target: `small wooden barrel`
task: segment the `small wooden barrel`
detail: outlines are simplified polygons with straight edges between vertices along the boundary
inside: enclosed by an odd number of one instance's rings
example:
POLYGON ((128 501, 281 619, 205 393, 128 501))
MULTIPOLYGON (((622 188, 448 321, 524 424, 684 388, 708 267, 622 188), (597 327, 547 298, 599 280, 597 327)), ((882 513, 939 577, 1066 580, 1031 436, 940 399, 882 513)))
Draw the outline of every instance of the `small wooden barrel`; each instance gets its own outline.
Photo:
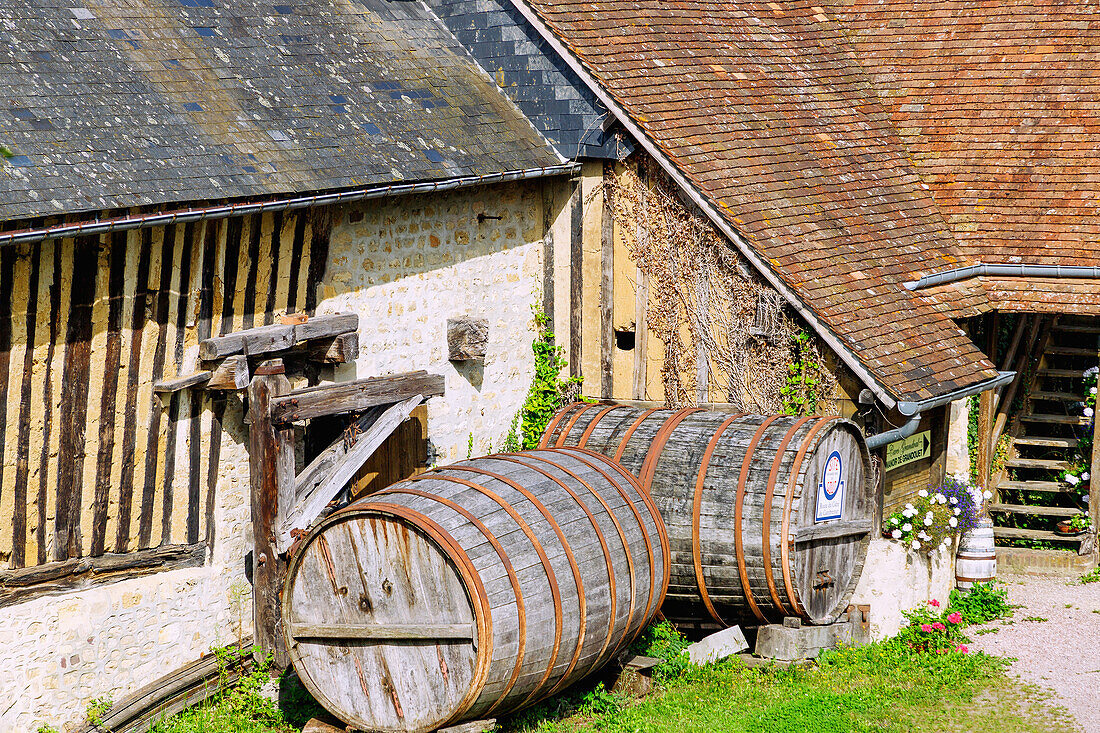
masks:
POLYGON ((671 581, 663 611, 668 618, 748 625, 779 621, 783 616, 799 616, 812 623, 831 623, 843 613, 859 579, 868 547, 876 505, 869 481, 869 456, 862 434, 854 424, 841 418, 735 415, 699 410, 645 410, 621 405, 579 403, 564 408, 549 424, 542 442, 544 446, 582 446, 611 457, 637 475, 658 506, 666 523, 672 550, 671 581))
POLYGON ((363 499, 331 515, 299 543, 290 560, 283 598, 283 626, 292 660, 305 686, 328 710, 353 727, 373 731, 426 731, 461 721, 511 712, 556 692, 615 657, 656 614, 668 582, 669 548, 657 508, 632 475, 601 455, 577 448, 489 456, 432 470, 363 499))
POLYGON ((995 579, 997 563, 994 540, 993 521, 987 516, 978 517, 977 526, 961 534, 956 559, 956 581, 958 589, 969 590, 976 583, 988 583, 995 579))

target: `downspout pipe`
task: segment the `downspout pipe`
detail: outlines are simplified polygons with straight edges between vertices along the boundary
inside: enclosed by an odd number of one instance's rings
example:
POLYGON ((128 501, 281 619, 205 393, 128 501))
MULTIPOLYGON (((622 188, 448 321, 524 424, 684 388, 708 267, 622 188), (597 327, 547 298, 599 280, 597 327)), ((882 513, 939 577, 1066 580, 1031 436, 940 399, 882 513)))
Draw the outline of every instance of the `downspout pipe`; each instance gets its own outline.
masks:
POLYGON ((911 291, 917 290, 979 276, 1031 277, 1078 279, 1100 279, 1100 267, 1024 264, 999 264, 992 263, 971 265, 922 276, 917 280, 905 282, 904 287, 911 291))
POLYGON ((1005 385, 1015 377, 1016 372, 1003 371, 996 377, 922 401, 905 401, 896 403, 898 412, 909 418, 903 425, 888 431, 869 436, 866 442, 868 450, 874 450, 896 441, 914 435, 922 418, 922 412, 963 398, 1005 385))
POLYGON ((572 162, 554 166, 459 177, 428 182, 387 184, 333 192, 196 208, 134 216, 59 225, 37 229, 0 233, 0 246, 98 234, 197 221, 220 219, 266 212, 293 210, 331 204, 354 202, 387 197, 452 190, 497 183, 563 175, 577 175, 581 169, 581 164, 572 162))

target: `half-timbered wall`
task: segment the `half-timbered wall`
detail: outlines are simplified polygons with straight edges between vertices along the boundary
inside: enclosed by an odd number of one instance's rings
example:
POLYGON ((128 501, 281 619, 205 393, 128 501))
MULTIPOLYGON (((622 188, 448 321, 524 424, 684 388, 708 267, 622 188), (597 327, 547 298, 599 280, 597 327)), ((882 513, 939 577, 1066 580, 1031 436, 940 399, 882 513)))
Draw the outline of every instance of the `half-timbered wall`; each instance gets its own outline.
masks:
POLYGON ((327 238, 326 214, 274 214, 183 224, 0 249, 0 383, 0 452, 4 457, 0 483, 0 568, 18 569, 109 553, 130 553, 157 547, 208 545, 214 541, 213 509, 226 394, 188 389, 162 397, 153 393, 154 382, 196 369, 197 344, 203 338, 270 322, 285 311, 311 311, 327 238))

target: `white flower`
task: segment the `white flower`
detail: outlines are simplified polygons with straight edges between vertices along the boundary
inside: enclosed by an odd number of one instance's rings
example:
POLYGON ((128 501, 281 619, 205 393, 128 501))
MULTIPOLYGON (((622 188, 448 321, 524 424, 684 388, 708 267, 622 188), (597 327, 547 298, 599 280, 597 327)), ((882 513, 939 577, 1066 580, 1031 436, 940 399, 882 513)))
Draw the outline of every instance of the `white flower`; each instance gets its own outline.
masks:
POLYGON ((929 511, 928 511, 925 516, 926 519, 932 519, 934 516, 933 512, 929 511))
POLYGON ((892 524, 897 525, 900 523, 900 519, 896 517, 892 517, 891 520, 892 524))
POLYGON ((902 513, 904 517, 909 518, 915 516, 916 512, 916 511, 911 509, 907 509, 902 512, 902 513))
POLYGON ((894 529, 891 533, 892 538, 895 539, 899 539, 901 538, 903 534, 900 530, 896 529, 894 529))
POLYGON ((1093 408, 1085 407, 1082 412, 1083 416, 1088 417, 1093 417, 1094 413, 1093 408))
POLYGON ((953 511, 955 516, 959 516, 961 514, 961 510, 959 508, 955 508, 953 511))
POLYGON ((1080 479, 1072 474, 1067 474, 1065 477, 1065 481, 1071 485, 1071 486, 1075 486, 1080 483, 1080 479))
POLYGON ((955 505, 959 502, 958 501, 956 497, 950 497, 949 501, 951 505, 955 505))
POLYGON ((934 520, 930 517, 926 517, 924 520, 924 525, 927 526, 931 526, 934 520))
POLYGON ((950 517, 948 521, 950 527, 955 527, 958 525, 958 521, 956 517, 950 517))
POLYGON ((903 532, 910 532, 912 529, 912 524, 910 523, 906 523, 901 528, 903 532))
POLYGON ((1082 481, 1086 481, 1090 480, 1090 474, 1089 472, 1085 472, 1081 474, 1081 479, 1082 481))
POLYGON ((922 531, 918 534, 918 538, 926 541, 931 539, 930 535, 929 535, 923 531, 922 531))
POLYGON ((952 541, 952 537, 948 536, 943 539, 944 544, 950 546, 952 541))
POLYGON ((911 544, 912 549, 916 550, 920 549, 921 545, 919 541, 915 540, 913 540, 911 544))
POLYGON ((929 495, 928 491, 924 489, 922 489, 918 491, 918 495, 922 498, 927 498, 929 495))
POLYGON ((1095 375, 1100 371, 1100 367, 1095 366, 1086 370, 1083 374, 1083 376, 1087 377, 1095 375))
POLYGON ((912 503, 908 503, 905 505, 905 509, 912 510, 916 509, 912 503))
POLYGON ((990 491, 986 490, 983 493, 983 498, 987 500, 992 498, 993 494, 990 491))
POLYGON ((1097 393, 1097 386, 1096 388, 1095 386, 1090 388, 1090 394, 1092 395, 1096 395, 1097 393))

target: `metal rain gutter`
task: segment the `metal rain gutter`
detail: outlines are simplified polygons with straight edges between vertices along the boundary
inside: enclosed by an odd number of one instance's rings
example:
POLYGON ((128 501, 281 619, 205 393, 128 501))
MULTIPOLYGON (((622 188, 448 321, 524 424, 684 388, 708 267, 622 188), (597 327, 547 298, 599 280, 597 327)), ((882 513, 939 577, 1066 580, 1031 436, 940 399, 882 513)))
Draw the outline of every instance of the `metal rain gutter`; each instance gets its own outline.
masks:
POLYGON ((679 187, 686 196, 707 215, 709 220, 732 242, 740 254, 746 258, 775 290, 782 294, 787 301, 814 329, 822 339, 863 382, 887 408, 894 408, 897 401, 874 376, 800 298, 795 291, 791 288, 726 220, 713 203, 702 196, 659 147, 633 120, 629 114, 599 83, 573 53, 523 0, 510 0, 511 4, 535 29, 592 91, 679 187))
POLYGON ((868 450, 874 450, 885 445, 910 436, 916 432, 924 411, 982 392, 1002 386, 1008 383, 1016 376, 1016 372, 999 372, 998 376, 926 400, 899 402, 896 407, 900 413, 909 417, 908 421, 897 428, 867 437, 866 443, 868 450))
POLYGON ((1100 267, 1024 264, 999 264, 993 263, 971 265, 922 276, 919 280, 905 282, 904 287, 911 291, 979 276, 1003 276, 1083 279, 1100 279, 1100 267))
POLYGON ((581 169, 580 163, 567 163, 561 165, 454 178, 430 182, 396 184, 368 187, 337 192, 187 209, 177 211, 59 225, 37 229, 0 233, 0 246, 145 228, 180 223, 227 218, 265 212, 294 210, 329 204, 346 203, 387 197, 452 190, 488 184, 563 175, 576 175, 581 169))

